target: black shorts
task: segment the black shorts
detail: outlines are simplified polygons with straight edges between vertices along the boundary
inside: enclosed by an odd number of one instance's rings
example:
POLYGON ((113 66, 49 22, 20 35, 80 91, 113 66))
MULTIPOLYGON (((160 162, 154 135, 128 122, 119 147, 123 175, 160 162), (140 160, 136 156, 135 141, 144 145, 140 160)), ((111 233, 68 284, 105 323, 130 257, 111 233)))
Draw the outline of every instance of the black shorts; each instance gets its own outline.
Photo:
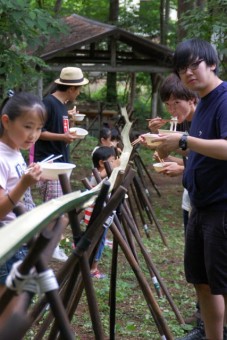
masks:
POLYGON ((207 284, 210 286, 212 294, 227 294, 227 211, 220 211, 198 210, 193 207, 189 220, 186 233, 185 258, 185 273, 187 281, 194 284, 207 284))

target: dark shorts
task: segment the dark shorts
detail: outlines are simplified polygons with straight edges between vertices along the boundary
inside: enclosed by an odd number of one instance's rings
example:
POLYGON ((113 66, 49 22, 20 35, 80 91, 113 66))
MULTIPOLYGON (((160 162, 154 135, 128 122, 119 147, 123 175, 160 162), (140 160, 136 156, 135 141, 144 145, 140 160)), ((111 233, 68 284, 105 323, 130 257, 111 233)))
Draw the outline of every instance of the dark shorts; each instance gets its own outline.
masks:
POLYGON ((185 258, 185 273, 187 281, 194 284, 207 284, 210 286, 212 294, 227 294, 227 211, 212 211, 198 210, 193 208, 189 220, 186 233, 185 258))
POLYGON ((14 263, 25 258, 28 252, 28 250, 27 246, 23 246, 18 250, 17 250, 15 254, 8 260, 2 265, 0 267, 0 284, 5 284, 6 279, 14 263))

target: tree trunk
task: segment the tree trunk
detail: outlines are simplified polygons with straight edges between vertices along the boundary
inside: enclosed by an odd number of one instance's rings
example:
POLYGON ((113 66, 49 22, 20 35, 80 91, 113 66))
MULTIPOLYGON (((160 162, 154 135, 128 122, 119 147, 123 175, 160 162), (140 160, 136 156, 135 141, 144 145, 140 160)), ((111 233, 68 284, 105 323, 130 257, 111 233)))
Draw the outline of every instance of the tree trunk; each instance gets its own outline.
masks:
POLYGON ((158 74, 151 74, 150 77, 151 78, 152 90, 151 99, 152 97, 151 108, 151 118, 155 118, 156 117, 158 112, 157 113, 158 104, 159 100, 157 99, 159 98, 158 95, 159 87, 162 80, 162 77, 158 74))
POLYGON ((182 41, 185 36, 187 32, 185 28, 182 26, 181 22, 181 18, 183 14, 187 11, 192 9, 194 7, 195 3, 195 1, 193 0, 192 1, 186 0, 178 0, 178 27, 177 38, 179 42, 182 41))
POLYGON ((169 22, 170 6, 169 0, 161 0, 160 3, 160 43, 163 45, 167 45, 167 38, 169 22))
POLYGON ((62 0, 56 0, 54 8, 54 12, 56 16, 59 12, 60 12, 62 4, 62 0))
MULTIPOLYGON (((116 72, 109 72, 107 75, 107 93, 106 98, 107 102, 116 103, 117 101, 117 76, 116 72)), ((119 0, 110 0, 109 15, 109 21, 111 24, 115 24, 118 20, 119 6, 119 0)), ((111 55, 111 65, 114 66, 116 65, 116 42, 112 39, 109 44, 109 47, 111 55)))

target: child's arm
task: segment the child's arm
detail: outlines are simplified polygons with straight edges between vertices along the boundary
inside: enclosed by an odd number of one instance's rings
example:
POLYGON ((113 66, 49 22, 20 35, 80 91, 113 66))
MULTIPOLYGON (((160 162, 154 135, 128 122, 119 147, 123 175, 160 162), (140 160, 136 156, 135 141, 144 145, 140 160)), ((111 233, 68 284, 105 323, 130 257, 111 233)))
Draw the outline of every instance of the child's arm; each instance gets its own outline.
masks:
POLYGON ((1 187, 0 188, 0 219, 4 219, 5 217, 14 207, 21 199, 27 189, 31 186, 38 182, 41 176, 42 172, 40 165, 38 164, 33 163, 29 169, 31 169, 31 170, 22 176, 19 180, 17 184, 10 192, 6 192, 6 190, 1 187))

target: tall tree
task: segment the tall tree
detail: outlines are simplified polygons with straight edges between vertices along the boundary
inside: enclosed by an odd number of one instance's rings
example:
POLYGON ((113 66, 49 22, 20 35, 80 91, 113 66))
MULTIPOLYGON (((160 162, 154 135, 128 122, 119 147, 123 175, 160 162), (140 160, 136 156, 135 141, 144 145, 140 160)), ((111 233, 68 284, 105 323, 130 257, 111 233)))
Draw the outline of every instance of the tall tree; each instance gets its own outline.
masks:
MULTIPOLYGON (((109 102, 116 103, 117 101, 117 76, 116 72, 108 72, 107 75, 107 94, 106 98, 108 103, 109 102)), ((118 20, 119 10, 119 0, 110 0, 109 15, 109 22, 112 24, 116 24, 118 20)), ((109 42, 108 47, 109 51, 110 49, 111 57, 111 64, 112 66, 116 66, 116 43, 113 39, 109 42)))
POLYGON ((186 26, 182 24, 182 15, 186 14, 189 10, 191 10, 194 6, 195 1, 182 0, 178 0, 178 25, 177 40, 180 41, 187 35, 187 28, 186 26))
POLYGON ((181 30, 184 30, 185 35, 181 38, 187 38, 196 37, 204 39, 213 43, 216 47, 220 57, 221 63, 220 69, 222 78, 225 78, 227 75, 227 43, 225 38, 227 34, 226 16, 227 12, 227 0, 199 0, 193 1, 193 5, 190 9, 183 13, 181 13, 181 30))
POLYGON ((39 67, 44 66, 44 62, 30 53, 43 45, 42 44, 46 43, 51 36, 64 31, 62 23, 53 19, 47 12, 36 8, 32 8, 29 1, 25 0, 0 0, 0 68, 0 81, 1 91, 10 87, 20 87, 24 84, 30 84, 32 87, 32 78, 38 76, 38 71, 39 67))
POLYGON ((160 43, 164 45, 167 45, 167 40, 169 29, 170 11, 170 1, 168 0, 160 0, 160 43))

